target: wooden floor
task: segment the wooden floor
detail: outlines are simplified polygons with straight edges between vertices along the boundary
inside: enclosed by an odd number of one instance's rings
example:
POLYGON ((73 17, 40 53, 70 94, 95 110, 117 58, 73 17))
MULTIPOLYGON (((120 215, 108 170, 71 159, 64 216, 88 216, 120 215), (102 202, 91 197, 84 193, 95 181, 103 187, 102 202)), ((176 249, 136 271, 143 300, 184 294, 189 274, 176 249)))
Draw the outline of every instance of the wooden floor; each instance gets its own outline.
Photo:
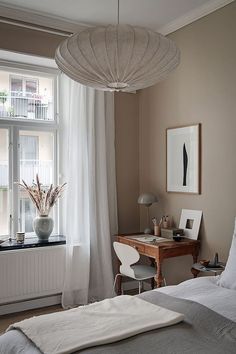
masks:
POLYGON ((9 325, 14 323, 25 319, 30 317, 35 316, 52 313, 53 312, 61 311, 63 310, 61 306, 60 305, 56 305, 54 306, 46 307, 38 309, 21 312, 8 315, 0 316, 0 333, 3 333, 7 329, 9 325))

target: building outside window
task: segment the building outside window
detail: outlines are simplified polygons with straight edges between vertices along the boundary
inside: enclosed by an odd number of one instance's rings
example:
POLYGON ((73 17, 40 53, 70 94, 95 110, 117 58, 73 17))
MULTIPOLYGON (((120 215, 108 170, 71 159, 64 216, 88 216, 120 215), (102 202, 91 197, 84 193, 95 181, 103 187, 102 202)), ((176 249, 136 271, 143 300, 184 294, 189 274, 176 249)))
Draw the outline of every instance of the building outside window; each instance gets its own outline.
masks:
POLYGON ((8 71, 0 71, 0 117, 4 118, 8 117, 29 119, 46 120, 53 120, 53 87, 50 78, 33 77, 24 73, 24 76, 8 71))
MULTIPOLYGON (((57 79, 55 70, 45 70, 32 67, 33 70, 25 69, 10 68, 9 63, 7 67, 0 67, 0 238, 12 236, 13 238, 17 231, 25 231, 28 236, 33 234, 32 222, 36 214, 35 208, 31 202, 23 189, 18 187, 15 182, 23 179, 28 184, 34 183, 36 174, 38 174, 41 182, 45 186, 50 186, 51 183, 57 183, 57 128, 56 81, 57 79)), ((55 208, 53 218, 57 221, 57 215, 58 211, 55 208)), ((57 232, 57 222, 55 224, 55 228, 54 232, 57 232)))

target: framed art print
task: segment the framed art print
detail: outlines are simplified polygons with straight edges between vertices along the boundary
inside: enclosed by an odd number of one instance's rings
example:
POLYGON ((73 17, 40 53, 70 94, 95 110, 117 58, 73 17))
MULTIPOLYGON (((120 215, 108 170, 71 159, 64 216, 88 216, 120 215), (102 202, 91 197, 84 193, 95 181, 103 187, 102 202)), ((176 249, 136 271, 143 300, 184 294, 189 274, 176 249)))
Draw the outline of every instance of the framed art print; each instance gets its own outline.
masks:
POLYGON ((201 127, 199 123, 195 125, 173 128, 168 128, 166 132, 166 137, 167 181, 167 192, 191 193, 200 194, 200 129, 201 127))

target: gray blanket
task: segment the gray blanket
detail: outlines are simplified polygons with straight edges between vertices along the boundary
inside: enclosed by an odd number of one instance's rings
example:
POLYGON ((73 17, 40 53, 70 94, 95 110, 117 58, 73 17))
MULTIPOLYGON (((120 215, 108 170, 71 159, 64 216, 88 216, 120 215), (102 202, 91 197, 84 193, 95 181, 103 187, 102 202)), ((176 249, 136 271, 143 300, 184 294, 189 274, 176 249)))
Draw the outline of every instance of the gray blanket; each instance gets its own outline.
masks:
MULTIPOLYGON (((185 314, 185 321, 173 326, 151 331, 117 342, 80 351, 81 354, 164 354, 232 354, 236 354, 236 323, 229 320, 209 309, 197 303, 187 300, 179 299, 154 291, 149 291, 138 296, 143 299, 150 302, 181 313, 185 314)), ((14 330, 7 333, 0 337, 0 354, 38 354, 40 353, 35 347, 22 333, 14 330)))

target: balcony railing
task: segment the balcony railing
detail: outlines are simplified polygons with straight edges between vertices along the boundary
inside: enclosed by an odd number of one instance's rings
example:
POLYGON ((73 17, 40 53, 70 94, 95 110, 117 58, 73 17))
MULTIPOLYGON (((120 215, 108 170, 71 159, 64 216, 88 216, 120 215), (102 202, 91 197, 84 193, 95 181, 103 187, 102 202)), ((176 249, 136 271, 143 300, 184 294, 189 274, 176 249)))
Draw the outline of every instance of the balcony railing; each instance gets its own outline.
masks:
MULTIPOLYGON (((35 182, 35 178, 36 174, 38 174, 41 182, 45 185, 49 185, 53 180, 53 161, 51 160, 20 160, 20 180, 24 179, 23 180, 30 184, 32 184, 32 182, 35 182)), ((8 162, 6 161, 0 161, 0 188, 7 188, 9 183, 8 172, 8 162)))
POLYGON ((12 91, 8 93, 6 92, 0 92, 0 118, 19 118, 23 119, 44 120, 53 120, 53 111, 52 98, 48 96, 43 96, 36 94, 31 93, 27 93, 23 94, 24 93, 19 91, 17 92, 12 91))

